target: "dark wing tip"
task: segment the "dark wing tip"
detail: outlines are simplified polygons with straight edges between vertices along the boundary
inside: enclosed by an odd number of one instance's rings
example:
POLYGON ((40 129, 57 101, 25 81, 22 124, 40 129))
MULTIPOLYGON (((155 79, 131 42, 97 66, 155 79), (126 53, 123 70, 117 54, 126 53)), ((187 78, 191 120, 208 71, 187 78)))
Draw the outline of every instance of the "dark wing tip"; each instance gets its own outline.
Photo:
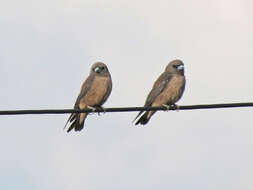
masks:
POLYGON ((69 132, 75 127, 76 119, 78 114, 74 113, 72 113, 68 119, 63 129, 64 130, 67 126, 70 121, 70 124, 73 120, 74 121, 70 126, 67 131, 68 132, 69 132))
MULTIPOLYGON (((137 116, 136 116, 132 122, 133 124, 137 118, 144 112, 142 111, 140 111, 137 116)), ((138 121, 137 120, 137 122, 138 122, 138 121)))
POLYGON ((140 124, 143 125, 147 124, 149 120, 150 119, 146 116, 148 116, 148 112, 145 112, 137 121, 135 124, 136 125, 140 124))

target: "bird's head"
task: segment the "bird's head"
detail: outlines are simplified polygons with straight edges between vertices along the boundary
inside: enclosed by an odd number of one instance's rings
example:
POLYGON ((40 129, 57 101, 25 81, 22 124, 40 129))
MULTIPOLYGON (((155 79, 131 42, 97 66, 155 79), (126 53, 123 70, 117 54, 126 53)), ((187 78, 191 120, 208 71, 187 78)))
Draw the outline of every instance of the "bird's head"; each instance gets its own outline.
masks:
POLYGON ((184 63, 180 60, 174 60, 170 62, 167 66, 165 70, 165 72, 173 74, 177 74, 184 75, 184 63))
POLYGON ((104 63, 100 62, 95 62, 97 63, 93 64, 92 69, 91 68, 92 72, 93 72, 97 75, 107 76, 110 75, 109 71, 107 67, 104 63))

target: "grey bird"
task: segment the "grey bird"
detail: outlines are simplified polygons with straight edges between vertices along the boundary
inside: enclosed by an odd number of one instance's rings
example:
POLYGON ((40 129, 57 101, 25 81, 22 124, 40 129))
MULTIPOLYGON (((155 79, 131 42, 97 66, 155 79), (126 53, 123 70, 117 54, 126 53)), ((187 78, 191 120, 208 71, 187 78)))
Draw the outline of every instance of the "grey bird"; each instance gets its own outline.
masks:
MULTIPOLYGON (((168 108, 171 105, 175 105, 176 102, 180 99, 183 94, 185 87, 184 65, 184 63, 180 60, 172 60, 167 66, 165 70, 159 77, 154 84, 152 89, 148 95, 144 107, 156 107, 163 106, 168 108)), ((134 121, 139 117, 140 117, 135 124, 136 125, 141 124, 143 125, 147 124, 151 117, 155 112, 156 111, 141 111, 134 120, 134 121)))
MULTIPOLYGON (((112 82, 110 73, 107 67, 104 63, 100 62, 96 62, 98 63, 93 64, 91 68, 90 73, 88 77, 83 84, 74 106, 74 109, 78 109, 82 110, 88 108, 93 108, 93 109, 97 107, 102 108, 101 105, 102 106, 109 96, 111 92, 112 88, 112 82)), ((72 113, 66 123, 64 128, 66 127, 69 122, 71 124, 66 132, 70 132, 73 128, 76 132, 82 130, 84 126, 84 122, 88 114, 89 113, 72 113)))

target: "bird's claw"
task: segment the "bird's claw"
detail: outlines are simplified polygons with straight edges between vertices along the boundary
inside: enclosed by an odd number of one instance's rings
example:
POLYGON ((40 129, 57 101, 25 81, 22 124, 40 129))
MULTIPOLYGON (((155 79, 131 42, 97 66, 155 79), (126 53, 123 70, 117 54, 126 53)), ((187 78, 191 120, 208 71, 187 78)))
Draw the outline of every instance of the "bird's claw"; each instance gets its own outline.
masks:
POLYGON ((87 108, 92 110, 92 112, 93 114, 96 110, 96 108, 91 106, 87 106, 87 108))
POLYGON ((166 110, 164 111, 173 110, 179 111, 180 108, 181 107, 176 104, 173 104, 169 105, 163 104, 162 106, 166 108, 166 110))
POLYGON ((100 112, 106 113, 106 109, 101 106, 97 106, 93 107, 91 106, 87 106, 87 108, 92 110, 92 114, 93 113, 97 111, 98 115, 100 115, 100 112))
POLYGON ((180 110, 180 106, 176 104, 173 104, 173 110, 179 111, 180 110))
POLYGON ((171 106, 170 105, 162 104, 162 107, 166 108, 165 112, 166 111, 171 110, 171 106))
POLYGON ((104 114, 106 113, 106 109, 105 108, 101 106, 97 106, 97 107, 99 110, 98 115, 100 115, 100 111, 101 109, 104 114))

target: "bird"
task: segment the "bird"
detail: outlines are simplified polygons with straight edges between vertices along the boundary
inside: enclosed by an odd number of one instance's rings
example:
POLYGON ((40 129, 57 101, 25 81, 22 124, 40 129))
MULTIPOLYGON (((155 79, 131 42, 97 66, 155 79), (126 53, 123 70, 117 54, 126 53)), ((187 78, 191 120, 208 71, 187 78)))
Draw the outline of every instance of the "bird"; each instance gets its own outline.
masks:
MULTIPOLYGON (((74 105, 74 109, 78 109, 83 110, 87 108, 95 110, 95 108, 99 108, 103 109, 102 105, 103 105, 110 95, 112 90, 112 81, 110 73, 107 66, 103 63, 101 62, 97 62, 92 65, 92 66, 90 70, 90 74, 89 75, 82 85, 80 92, 78 96, 74 105)), ((73 129, 76 131, 80 131, 83 129, 85 120, 88 114, 89 113, 72 113, 68 119, 64 127, 65 128, 70 122, 70 125, 68 129, 67 128, 67 132, 69 132, 73 129)))
MULTIPOLYGON (((148 95, 146 100, 145 103, 144 107, 156 107, 163 106, 167 108, 172 105, 176 106, 176 102, 182 97, 185 87, 186 79, 185 81, 184 70, 184 64, 181 60, 177 59, 170 62, 169 62, 164 71, 155 82, 153 85, 152 89, 148 95)), ((139 124, 143 125, 147 124, 152 116, 155 112, 156 111, 140 111, 139 113, 134 120, 134 121, 138 118, 140 118, 136 121, 135 125, 139 124)))

